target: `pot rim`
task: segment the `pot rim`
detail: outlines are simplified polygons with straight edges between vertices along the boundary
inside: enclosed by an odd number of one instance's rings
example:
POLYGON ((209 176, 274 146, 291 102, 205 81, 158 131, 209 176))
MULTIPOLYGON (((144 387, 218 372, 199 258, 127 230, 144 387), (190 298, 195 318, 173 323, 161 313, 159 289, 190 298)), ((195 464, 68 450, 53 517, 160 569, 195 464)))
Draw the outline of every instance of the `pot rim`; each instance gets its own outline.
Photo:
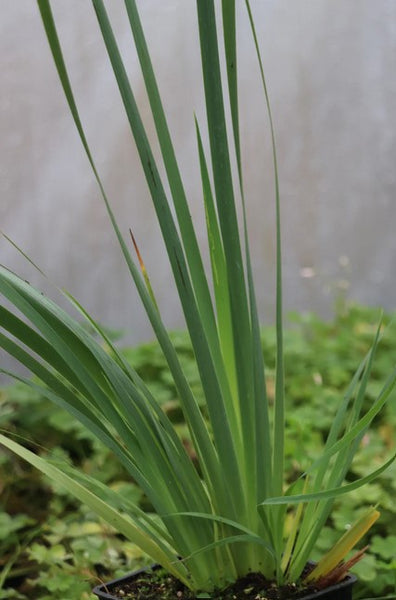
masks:
MULTIPOLYGON (((115 597, 105 589, 115 584, 119 584, 143 573, 157 570, 163 567, 159 565, 154 565, 152 566, 145 567, 127 574, 123 576, 98 585, 93 588, 92 593, 96 595, 101 594, 100 598, 107 600, 115 600, 115 597)), ((319 599, 328 594, 352 585, 357 581, 357 576, 351 573, 348 573, 345 578, 341 581, 328 587, 302 597, 297 600, 314 600, 319 599)))

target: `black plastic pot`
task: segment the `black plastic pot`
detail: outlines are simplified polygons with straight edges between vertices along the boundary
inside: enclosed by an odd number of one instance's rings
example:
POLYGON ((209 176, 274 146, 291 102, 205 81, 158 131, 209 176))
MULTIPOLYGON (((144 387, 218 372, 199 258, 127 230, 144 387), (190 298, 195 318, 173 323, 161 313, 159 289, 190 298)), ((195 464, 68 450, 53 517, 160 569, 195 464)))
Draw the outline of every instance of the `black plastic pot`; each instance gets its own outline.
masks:
POLYGON ((352 600, 352 588, 357 579, 358 578, 350 573, 343 581, 327 588, 304 596, 300 600, 352 600))
MULTIPOLYGON (((348 575, 343 581, 327 588, 307 595, 300 598, 299 600, 352 600, 352 587, 357 580, 357 578, 353 575, 348 575)), ((118 579, 113 580, 108 583, 97 586, 93 589, 93 593, 99 598, 105 600, 119 600, 120 596, 116 596, 112 595, 112 588, 118 587, 121 584, 126 583, 140 574, 149 570, 150 569, 142 569, 118 579)))

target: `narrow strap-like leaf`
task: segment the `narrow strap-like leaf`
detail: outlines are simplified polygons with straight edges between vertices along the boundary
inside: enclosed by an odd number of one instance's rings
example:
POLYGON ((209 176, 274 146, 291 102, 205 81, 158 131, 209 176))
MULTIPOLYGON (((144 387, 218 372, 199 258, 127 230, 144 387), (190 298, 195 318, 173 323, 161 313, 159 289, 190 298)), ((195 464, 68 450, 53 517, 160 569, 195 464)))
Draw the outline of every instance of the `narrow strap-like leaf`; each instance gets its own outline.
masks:
POLYGON ((396 460, 396 453, 380 467, 369 474, 352 482, 336 488, 328 489, 317 492, 297 495, 275 497, 267 499, 259 505, 261 506, 268 505, 276 505, 295 504, 333 498, 350 492, 359 488, 375 479, 389 467, 396 460))
POLYGON ((276 359, 275 405, 274 428, 273 473, 273 486, 277 493, 281 492, 283 484, 284 462, 284 441, 285 419, 284 392, 283 334, 283 311, 282 288, 282 262, 281 229, 280 201, 278 168, 275 137, 271 108, 261 56, 249 0, 245 0, 257 54, 270 127, 275 185, 276 231, 276 336, 277 340, 276 359))
POLYGON ((235 1, 222 0, 223 29, 229 98, 232 120, 234 143, 237 163, 242 205, 243 228, 248 291, 252 333, 252 362, 254 374, 255 436, 255 445, 254 454, 245 456, 251 473, 255 468, 256 492, 257 502, 268 495, 270 490, 272 459, 271 434, 269 420, 269 410, 265 379, 265 373, 261 340, 259 320, 251 260, 247 222, 247 212, 242 172, 239 124, 239 113, 237 69, 235 1))
POLYGON ((92 509, 97 514, 123 534, 166 568, 171 573, 181 580, 188 586, 189 584, 183 564, 167 551, 159 538, 155 539, 139 529, 130 518, 114 509, 74 479, 43 459, 4 436, 0 433, 0 443, 31 464, 57 483, 63 486, 76 497, 92 509))
MULTIPOLYGON (((243 436, 247 441, 254 434, 253 383, 251 336, 250 319, 245 282, 244 269, 234 194, 227 135, 221 79, 214 3, 209 0, 198 0, 197 5, 201 47, 201 53, 209 136, 217 211, 227 267, 227 274, 233 332, 233 339, 238 385, 241 421, 243 436)), ((243 474, 246 481, 251 482, 250 473, 246 470, 246 459, 243 474)), ((247 444, 244 452, 250 453, 253 444, 247 444)), ((247 484, 246 493, 248 498, 251 491, 251 487, 247 484)))
POLYGON ((219 335, 227 382, 227 392, 224 397, 227 403, 227 411, 232 427, 234 437, 237 441, 241 434, 240 427, 240 420, 238 398, 238 392, 232 329, 232 323, 226 264, 221 236, 210 182, 208 168, 199 127, 196 119, 196 128, 203 194, 204 200, 206 219, 208 242, 213 277, 213 283, 219 335))

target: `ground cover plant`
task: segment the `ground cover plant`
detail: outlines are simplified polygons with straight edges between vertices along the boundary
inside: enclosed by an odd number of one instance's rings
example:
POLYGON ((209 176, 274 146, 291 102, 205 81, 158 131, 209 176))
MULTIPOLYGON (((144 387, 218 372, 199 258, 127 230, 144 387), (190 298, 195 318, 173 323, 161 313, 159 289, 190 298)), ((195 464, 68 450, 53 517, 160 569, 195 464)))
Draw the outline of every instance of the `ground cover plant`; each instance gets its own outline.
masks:
MULTIPOLYGON (((0 499, 0 569, 2 573, 0 598, 52 600, 58 594, 73 600, 91 599, 90 588, 101 580, 121 575, 150 562, 136 546, 114 534, 113 530, 61 489, 55 496, 43 476, 9 453, 0 452, 0 480, 2 484, 0 499)), ((353 374, 356 365, 369 349, 378 317, 378 309, 343 304, 339 306, 335 319, 327 323, 313 314, 291 315, 285 334, 285 359, 289 375, 286 390, 292 407, 287 424, 286 462, 288 477, 303 467, 306 456, 300 449, 308 442, 308 454, 316 455, 331 425, 332 409, 353 374), (312 436, 312 421, 317 424, 316 436, 312 436)), ((28 437, 32 449, 57 461, 66 460, 137 500, 142 508, 147 501, 109 451, 76 421, 43 397, 18 384, 1 389, 0 413, 1 427, 28 437)), ((336 540, 359 513, 379 499, 381 516, 365 540, 369 548, 363 561, 354 568, 360 579, 354 593, 355 598, 376 598, 396 593, 396 566, 394 549, 396 541, 395 468, 393 467, 364 489, 364 494, 359 490, 337 501, 325 528, 327 539, 336 540)), ((188 430, 184 424, 176 389, 160 347, 156 342, 122 350, 123 354, 135 367, 170 416, 189 448, 188 430)), ((348 475, 348 480, 367 474, 367 465, 373 459, 380 464, 395 445, 396 433, 396 396, 375 421, 362 454, 348 475)), ((393 326, 384 337, 374 364, 368 395, 372 398, 394 362, 396 354, 396 339, 393 326)), ((181 360, 185 365, 190 385, 203 402, 202 392, 190 342, 185 332, 171 334, 181 360)), ((268 363, 268 380, 274 380, 273 352, 276 336, 273 327, 263 330, 263 351, 268 363)), ((327 547, 320 541, 312 556, 317 559, 327 547)), ((385 315, 384 324, 391 322, 391 315, 385 315)))
MULTIPOLYGON (((133 135, 170 262, 197 369, 202 395, 195 393, 176 348, 165 327, 135 237, 131 235, 137 258, 136 264, 114 216, 82 126, 48 0, 37 1, 60 81, 122 252, 173 378, 188 435, 188 443, 145 381, 98 324, 70 294, 64 294, 98 335, 97 340, 75 319, 30 284, 2 266, 0 270, 0 291, 6 301, 0 308, 0 346, 36 376, 35 380, 13 375, 25 385, 67 411, 112 452, 147 499, 143 510, 137 498, 104 484, 101 475, 91 474, 55 458, 45 459, 8 436, 0 435, 0 443, 63 487, 141 549, 190 590, 191 595, 212 596, 238 580, 256 572, 277 586, 293 586, 299 595, 309 586, 319 590, 343 579, 349 568, 362 557, 362 549, 346 561, 348 554, 380 516, 376 506, 370 506, 308 572, 306 566, 329 518, 335 500, 372 482, 393 464, 396 454, 389 453, 382 464, 373 464, 355 479, 344 481, 369 434, 371 424, 390 399, 396 383, 396 371, 393 367, 372 399, 367 392, 382 331, 381 320, 373 334, 373 342, 334 408, 328 433, 317 454, 310 455, 310 435, 304 441, 305 458, 300 467, 287 474, 285 460, 289 442, 286 426, 289 417, 286 390, 282 298, 281 223, 275 137, 265 79, 250 6, 246 1, 246 13, 255 45, 272 143, 275 182, 276 280, 274 288, 276 315, 273 380, 269 379, 271 362, 263 360, 247 225, 239 127, 235 3, 227 0, 221 4, 222 26, 217 27, 215 4, 210 0, 196 2, 209 149, 204 146, 200 122, 192 123, 196 135, 211 268, 205 269, 135 1, 126 0, 125 7, 145 83, 167 179, 165 186, 148 139, 103 1, 92 2, 133 135), (219 31, 224 45, 226 68, 222 76, 219 57, 219 31), (230 136, 227 130, 227 109, 231 116, 230 136), (223 92, 223 83, 229 87, 226 98, 223 92)), ((36 557, 47 555, 36 548, 36 557)), ((316 436, 312 420, 311 435, 316 436)))

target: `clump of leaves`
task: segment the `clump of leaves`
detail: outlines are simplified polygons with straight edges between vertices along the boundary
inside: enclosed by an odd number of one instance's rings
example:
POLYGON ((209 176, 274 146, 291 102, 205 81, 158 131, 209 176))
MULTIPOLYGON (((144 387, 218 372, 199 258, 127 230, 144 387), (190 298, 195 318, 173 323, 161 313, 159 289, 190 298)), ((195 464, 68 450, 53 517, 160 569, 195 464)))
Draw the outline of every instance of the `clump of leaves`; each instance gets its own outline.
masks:
POLYGON ((237 69, 236 2, 222 1, 222 23, 212 0, 198 0, 196 7, 210 153, 203 144, 200 125, 195 119, 195 127, 211 269, 205 269, 200 247, 135 0, 125 0, 126 13, 143 76, 164 167, 163 176, 148 137, 103 0, 92 0, 97 20, 120 93, 159 224, 196 361, 204 401, 200 404, 165 326, 137 244, 132 234, 137 260, 133 259, 103 186, 81 122, 49 0, 38 0, 39 9, 63 90, 125 261, 172 374, 195 461, 171 419, 133 366, 128 363, 96 321, 69 294, 65 294, 106 344, 107 351, 69 314, 17 275, 0 266, 0 290, 6 302, 0 307, 1 347, 29 370, 37 380, 15 377, 71 414, 116 456, 122 466, 146 494, 149 504, 144 511, 136 500, 124 497, 101 480, 61 459, 58 451, 45 459, 0 432, 0 443, 73 494, 147 554, 194 593, 217 591, 255 571, 278 586, 315 582, 315 587, 324 587, 343 578, 348 567, 363 555, 361 551, 344 563, 345 556, 379 517, 378 511, 371 507, 320 560, 311 574, 303 571, 332 509, 335 499, 372 481, 394 462, 395 454, 367 474, 344 483, 357 452, 372 423, 389 400, 396 383, 394 368, 366 407, 366 392, 381 332, 378 326, 372 344, 337 404, 324 443, 318 444, 319 454, 309 456, 310 436, 304 441, 308 460, 300 471, 289 473, 286 467, 287 422, 282 297, 281 216, 275 136, 263 67, 250 5, 246 0, 246 13, 254 43, 273 150, 276 274, 274 289, 276 347, 274 351, 273 395, 263 358, 248 230, 240 138, 237 69), (220 46, 224 46, 225 70, 221 69, 220 46))

